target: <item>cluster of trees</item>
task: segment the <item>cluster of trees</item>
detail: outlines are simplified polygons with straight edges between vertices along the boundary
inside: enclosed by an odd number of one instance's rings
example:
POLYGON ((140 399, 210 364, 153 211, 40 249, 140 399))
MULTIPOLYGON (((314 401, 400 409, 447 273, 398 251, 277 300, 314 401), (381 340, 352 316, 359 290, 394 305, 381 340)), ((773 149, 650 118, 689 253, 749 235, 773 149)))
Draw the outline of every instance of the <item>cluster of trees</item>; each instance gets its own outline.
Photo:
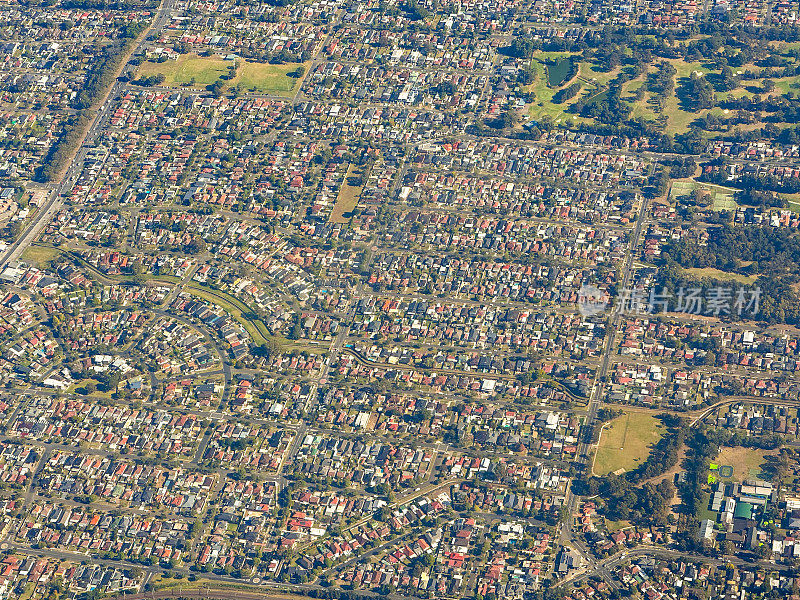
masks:
POLYGON ((528 59, 533 57, 534 53, 541 48, 541 44, 531 38, 524 36, 519 36, 514 38, 510 46, 503 49, 504 53, 516 58, 528 59))
MULTIPOLYGON (((64 120, 58 139, 51 147, 47 155, 34 174, 34 180, 41 182, 51 182, 64 168, 81 139, 86 128, 91 120, 90 110, 112 84, 121 61, 145 25, 141 24, 120 23, 120 41, 107 47, 87 75, 85 83, 74 99, 73 106, 78 112, 64 120)), ((133 2, 138 8, 142 7, 142 3, 133 2)))
POLYGON ((679 157, 674 159, 669 162, 669 176, 674 179, 679 179, 692 177, 696 169, 697 164, 694 158, 690 156, 691 157, 681 158, 679 157))
POLYGON ((775 207, 786 208, 788 203, 785 197, 770 191, 758 190, 753 188, 749 188, 736 193, 736 199, 737 203, 749 206, 754 206, 762 208, 775 207))
POLYGON ((683 267, 710 267, 748 274, 755 273, 776 274, 800 274, 800 236, 786 229, 755 225, 738 226, 725 223, 718 227, 710 228, 707 243, 703 245, 696 241, 682 240, 673 242, 665 249, 664 256, 667 262, 671 261, 683 267), (744 262, 750 263, 745 268, 739 265, 744 262))
POLYGON ((685 442, 688 430, 685 422, 679 417, 665 413, 658 416, 668 427, 668 430, 652 449, 647 459, 634 470, 625 474, 632 482, 657 476, 666 472, 677 464, 680 449, 685 442))
POLYGON ((649 75, 646 83, 648 91, 650 91, 652 100, 658 112, 661 112, 668 98, 672 96, 674 89, 674 79, 677 72, 674 66, 670 63, 666 61, 662 61, 657 67, 656 72, 649 75))
POLYGON ((278 355, 282 352, 282 347, 276 338, 271 338, 264 344, 252 347, 251 352, 254 356, 268 359, 278 355))
POLYGON ((519 121, 519 116, 515 110, 511 108, 509 108, 496 118, 492 119, 486 121, 486 125, 494 129, 513 129, 519 121))
POLYGON ((675 493, 675 488, 671 481, 666 479, 656 484, 652 483, 646 483, 640 487, 636 487, 628 478, 612 475, 602 478, 591 477, 585 484, 580 493, 589 496, 599 495, 604 501, 603 515, 610 520, 627 520, 639 525, 652 525, 661 526, 666 524, 670 503, 675 493))
POLYGON ((120 39, 118 43, 107 46, 96 60, 92 68, 88 73, 83 86, 78 92, 73 104, 74 109, 82 110, 91 108, 112 84, 117 70, 121 61, 138 35, 147 25, 139 23, 137 24, 120 24, 120 39))
POLYGON ((744 190, 768 190, 786 193, 795 193, 800 192, 800 179, 789 177, 779 177, 768 174, 761 175, 745 174, 741 175, 736 181, 732 182, 727 181, 727 177, 725 171, 721 169, 708 174, 704 175, 703 179, 710 182, 722 185, 733 185, 744 190))
POLYGON ((287 76, 298 79, 302 78, 305 74, 306 70, 304 65, 299 65, 296 69, 292 71, 287 73, 287 76))
MULTIPOLYGON (((659 275, 663 286, 675 291, 682 286, 697 286, 698 282, 684 273, 681 268, 715 268, 726 271, 760 275, 755 285, 760 289, 759 318, 767 322, 796 324, 800 323, 800 298, 793 287, 800 279, 800 236, 786 229, 752 225, 748 226, 736 226, 723 222, 720 226, 709 229, 709 238, 706 244, 702 245, 695 241, 680 240, 672 243, 665 249, 659 275)), ((701 286, 724 284, 730 288, 730 282, 717 282, 710 278, 701 282, 701 286)))
POLYGON ((42 163, 36 170, 34 174, 34 180, 41 182, 48 182, 54 179, 68 163, 74 148, 78 145, 87 126, 90 121, 89 111, 80 111, 77 113, 69 116, 63 121, 58 139, 53 143, 42 163))
POLYGON ((776 434, 757 436, 752 436, 738 430, 732 430, 722 429, 714 432, 714 442, 720 446, 753 448, 765 450, 773 450, 781 446, 783 441, 780 435, 776 434))
POLYGON ((696 73, 692 73, 689 78, 684 80, 678 92, 678 94, 685 106, 692 110, 697 110, 711 108, 716 105, 716 95, 713 87, 706 76, 696 73))
MULTIPOLYGON (((764 97, 758 94, 749 97, 743 96, 739 98, 730 97, 719 103, 720 107, 731 111, 735 110, 758 114, 766 113, 762 120, 774 123, 797 123, 800 116, 800 106, 793 91, 789 91, 785 97, 772 95, 764 97)), ((774 132, 780 133, 781 129, 775 129, 774 132)))
POLYGON ((150 87, 161 85, 165 80, 165 76, 163 73, 141 77, 132 82, 139 86, 150 87))
POLYGON ((401 9, 407 14, 409 19, 413 21, 424 21, 430 14, 430 12, 419 4, 416 0, 409 0, 401 5, 401 9))
POLYGON ((608 125, 618 124, 627 121, 632 110, 632 106, 621 99, 621 82, 615 82, 610 86, 608 90, 599 93, 585 100, 581 99, 574 104, 572 108, 583 117, 588 118, 593 118, 599 122, 608 125))
POLYGON ((559 90, 554 95, 552 99, 554 103, 563 103, 568 101, 575 97, 580 91, 582 87, 580 82, 574 82, 568 86, 559 90))
POLYGON ((699 517, 702 510, 706 508, 706 497, 704 491, 704 486, 707 480, 708 471, 711 460, 717 456, 726 432, 722 430, 708 430, 704 428, 694 429, 688 444, 688 456, 686 476, 680 490, 686 513, 699 517))
POLYGON ((207 250, 207 245, 203 238, 199 236, 194 236, 191 241, 183 246, 183 252, 192 255, 197 255, 204 254, 207 250))

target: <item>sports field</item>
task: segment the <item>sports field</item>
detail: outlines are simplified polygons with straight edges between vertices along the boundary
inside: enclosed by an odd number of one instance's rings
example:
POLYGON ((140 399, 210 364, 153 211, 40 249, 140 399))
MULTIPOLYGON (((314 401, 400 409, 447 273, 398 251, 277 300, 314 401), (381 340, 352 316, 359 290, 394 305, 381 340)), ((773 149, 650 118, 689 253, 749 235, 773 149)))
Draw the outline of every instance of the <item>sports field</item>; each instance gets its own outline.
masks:
POLYGON ((746 479, 753 478, 761 478, 766 476, 762 471, 761 467, 765 462, 765 456, 771 453, 763 450, 740 447, 723 447, 713 463, 721 466, 726 465, 733 467, 733 474, 731 480, 740 482, 746 479))
POLYGON ((136 74, 137 78, 163 74, 165 78, 163 84, 165 86, 187 86, 202 87, 212 84, 229 71, 229 65, 233 65, 232 61, 226 61, 219 57, 199 57, 193 54, 181 55, 177 60, 168 60, 164 62, 145 62, 141 64, 136 74))
POLYGON ((658 442, 664 433, 665 428, 662 423, 649 412, 635 412, 631 411, 609 422, 604 426, 598 445, 593 466, 593 473, 601 476, 611 473, 629 471, 641 464, 649 455, 651 446, 658 442))
POLYGON ((169 87, 186 86, 200 88, 216 83, 222 76, 231 73, 231 67, 236 66, 236 75, 225 83, 225 88, 238 87, 240 91, 290 96, 294 95, 302 80, 298 68, 302 67, 304 73, 308 69, 308 64, 293 63, 281 64, 258 63, 239 60, 226 60, 219 56, 201 57, 194 54, 181 55, 177 60, 168 60, 164 62, 143 62, 136 74, 137 79, 162 73, 165 78, 162 85, 169 87))
POLYGON ((244 62, 237 73, 237 77, 232 81, 232 85, 238 86, 240 90, 280 95, 293 96, 302 81, 302 77, 292 76, 297 74, 297 69, 302 66, 305 71, 308 66, 295 63, 290 63, 279 65, 260 63, 244 62))
POLYGON ((710 195, 713 202, 712 207, 716 211, 726 210, 730 211, 736 209, 737 205, 734 199, 735 189, 707 183, 703 183, 691 181, 683 181, 679 180, 673 182, 670 192, 670 201, 674 203, 679 197, 688 196, 696 189, 700 189, 710 195))

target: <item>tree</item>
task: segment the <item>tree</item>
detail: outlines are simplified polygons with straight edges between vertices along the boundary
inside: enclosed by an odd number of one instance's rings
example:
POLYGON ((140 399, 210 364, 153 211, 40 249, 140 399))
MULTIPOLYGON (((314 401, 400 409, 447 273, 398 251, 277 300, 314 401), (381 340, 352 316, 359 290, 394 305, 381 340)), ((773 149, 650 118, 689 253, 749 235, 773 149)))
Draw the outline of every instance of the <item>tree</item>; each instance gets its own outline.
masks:
POLYGON ((268 359, 278 355, 282 352, 282 345, 273 337, 268 339, 265 343, 258 346, 254 346, 251 351, 254 356, 266 358, 268 359))
POLYGON ((722 91, 730 91, 736 89, 740 84, 739 77, 734 74, 730 66, 726 65, 722 69, 720 76, 720 87, 722 91))
POLYGON ((508 54, 514 57, 528 59, 532 57, 537 48, 536 42, 531 37, 516 37, 512 42, 512 43, 506 50, 508 54))
POLYGON ((693 72, 683 86, 681 96, 688 107, 694 110, 706 109, 714 106, 716 102, 716 97, 713 88, 705 76, 699 73, 693 72))
POLYGON ((188 254, 195 255, 204 254, 207 250, 207 245, 203 239, 199 236, 194 236, 190 242, 184 245, 183 250, 188 254))

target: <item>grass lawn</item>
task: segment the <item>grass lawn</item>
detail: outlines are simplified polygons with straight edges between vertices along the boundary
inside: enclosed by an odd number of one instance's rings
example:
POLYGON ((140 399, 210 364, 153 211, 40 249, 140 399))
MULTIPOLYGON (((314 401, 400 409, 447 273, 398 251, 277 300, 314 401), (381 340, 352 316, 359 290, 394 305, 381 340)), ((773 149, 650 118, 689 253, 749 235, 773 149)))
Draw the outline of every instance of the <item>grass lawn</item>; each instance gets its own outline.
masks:
POLYGON ((236 77, 231 83, 238 86, 243 91, 291 96, 295 94, 302 81, 302 77, 291 77, 287 75, 296 71, 299 66, 303 66, 307 73, 310 62, 301 64, 297 63, 289 63, 281 65, 276 65, 264 63, 258 63, 244 62, 239 69, 236 77))
POLYGON ((340 189, 330 217, 331 223, 348 223, 352 215, 353 210, 356 208, 363 186, 352 186, 347 183, 348 178, 355 175, 362 175, 359 171, 355 170, 351 164, 348 169, 340 189))
POLYGON ((711 496, 709 492, 703 492, 703 501, 701 502, 698 517, 699 520, 704 520, 708 519, 716 522, 718 518, 718 513, 711 511, 709 507, 710 506, 711 496))
POLYGON ((777 92, 783 94, 791 90, 796 92, 800 91, 800 76, 795 76, 793 77, 773 79, 775 86, 774 92, 777 92))
POLYGON ((203 87, 213 83, 228 72, 228 67, 234 63, 218 57, 200 57, 194 54, 181 55, 177 60, 171 60, 161 63, 147 61, 142 63, 136 73, 137 78, 161 74, 165 76, 164 86, 178 86, 191 85, 195 87, 203 87))
MULTIPOLYGON (((555 122, 570 120, 572 122, 584 122, 585 119, 567 112, 570 106, 587 93, 595 93, 595 86, 582 81, 582 90, 571 100, 561 104, 553 103, 552 98, 559 88, 549 86, 546 62, 552 60, 556 60, 568 57, 573 57, 577 53, 559 52, 537 52, 535 59, 531 61, 531 68, 535 75, 535 80, 526 89, 535 93, 535 99, 527 108, 529 117, 539 122, 547 116, 555 122)), ((582 63, 579 67, 579 79, 582 67, 582 63)))
MULTIPOLYGON (((673 92, 666 100, 663 113, 669 117, 666 129, 666 133, 670 134, 681 133, 688 131, 690 124, 699 117, 708 112, 707 110, 696 111, 685 111, 680 108, 680 103, 677 93, 673 92)), ((676 70, 675 81, 675 87, 677 91, 682 84, 684 78, 688 78, 693 72, 697 71, 707 75, 712 69, 699 62, 687 62, 680 59, 671 59, 667 62, 670 62, 676 70)))
POLYGON ((757 276, 747 276, 742 274, 725 271, 709 267, 707 268, 691 268, 683 269, 683 272, 700 279, 707 278, 711 278, 722 281, 733 281, 747 285, 751 285, 757 280, 757 276))
MULTIPOLYGON (((263 589, 251 584, 243 583, 228 583, 199 576, 193 582, 186 578, 178 578, 166 577, 163 575, 158 575, 151 580, 154 590, 196 590, 200 589, 217 590, 223 590, 227 592, 243 591, 251 593, 264 594, 263 589)), ((270 591, 268 596, 263 597, 278 600, 304 600, 310 596, 289 594, 278 591, 274 592, 270 591)), ((212 591, 206 594, 208 597, 213 598, 215 593, 212 591)))
POLYGON ((601 86, 605 86, 613 79, 618 76, 621 70, 621 66, 609 71, 596 70, 589 62, 581 62, 579 65, 579 76, 588 80, 591 82, 601 86))
POLYGON ((611 533, 630 527, 631 523, 625 520, 613 521, 606 519, 605 523, 607 530, 611 533))
MULTIPOLYGON (((136 74, 137 78, 153 75, 161 74, 165 76, 164 86, 189 86, 201 88, 214 83, 229 72, 229 67, 235 63, 217 56, 207 57, 200 57, 194 54, 181 55, 177 60, 169 60, 163 63, 145 62, 141 64, 136 74)), ((303 66, 307 71, 310 63, 288 63, 283 65, 237 61, 238 67, 236 76, 227 82, 225 88, 239 86, 241 91, 289 96, 293 96, 303 80, 299 77, 291 77, 287 75, 296 71, 299 66, 303 66)))
POLYGON ((651 446, 659 441, 665 429, 662 423, 649 412, 636 412, 632 411, 614 419, 605 425, 601 434, 593 466, 593 473, 600 476, 622 470, 627 471, 634 469, 646 459, 649 454, 651 446))
MULTIPOLYGON (((761 466, 765 461, 765 456, 776 452, 741 447, 723 447, 714 462, 720 466, 727 465, 732 466, 734 471, 731 480, 740 482, 746 479, 753 478, 762 478, 767 476, 762 471, 761 466)), ((714 473, 718 476, 719 470, 714 473)))
POLYGON ((668 122, 665 130, 667 134, 684 133, 689 129, 691 122, 701 116, 705 111, 691 112, 685 111, 679 108, 679 101, 677 95, 674 94, 665 101, 663 113, 668 115, 668 122))
POLYGON ((31 245, 25 249, 21 257, 23 261, 34 263, 38 268, 44 268, 51 261, 61 254, 60 250, 49 246, 31 245))
MULTIPOLYGON (((97 386, 100 384, 99 380, 91 378, 76 381, 65 390, 66 393, 81 393, 76 390, 81 390, 91 383, 97 386)), ((89 395, 96 397, 111 398, 114 390, 106 391, 106 392, 96 389, 89 395)), ((125 383, 120 383, 120 389, 124 388, 125 383)))

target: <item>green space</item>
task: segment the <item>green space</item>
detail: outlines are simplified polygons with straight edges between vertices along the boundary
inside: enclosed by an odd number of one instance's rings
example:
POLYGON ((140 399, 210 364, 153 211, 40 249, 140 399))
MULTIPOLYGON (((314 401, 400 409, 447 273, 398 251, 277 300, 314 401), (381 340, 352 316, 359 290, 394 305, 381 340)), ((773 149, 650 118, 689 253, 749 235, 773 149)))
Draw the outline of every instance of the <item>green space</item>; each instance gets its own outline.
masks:
POLYGON ((666 429, 659 419, 648 412, 637 412, 631 411, 607 423, 604 427, 600 437, 593 467, 593 471, 595 475, 601 476, 622 471, 630 471, 647 459, 651 447, 660 440, 666 429))
POLYGON ((190 284, 183 288, 191 294, 218 306, 227 312, 231 317, 242 325, 255 344, 264 344, 272 337, 264 323, 260 320, 254 317, 251 309, 239 299, 225 292, 214 290, 194 284, 190 284))
POLYGON ((349 222, 356 207, 364 185, 351 185, 351 183, 359 183, 364 174, 360 171, 354 170, 351 164, 348 169, 340 189, 330 217, 331 223, 345 223, 349 222))
MULTIPOLYGON (((111 398, 114 390, 105 392, 98 389, 100 382, 98 379, 88 378, 73 382, 65 391, 69 394, 74 393, 102 397, 107 398, 111 398)), ((121 388, 124 384, 120 384, 121 388)))
POLYGON ((570 55, 559 57, 546 65, 546 69, 548 80, 548 84, 552 87, 557 87, 566 81, 573 67, 573 60, 570 55))
POLYGON ((794 76, 796 77, 780 78, 771 79, 775 84, 774 91, 779 93, 784 94, 791 90, 796 92, 796 93, 800 91, 800 76, 794 76))
POLYGON ((729 211, 735 210, 738 206, 734 198, 735 189, 714 184, 691 181, 679 181, 673 181, 669 196, 669 200, 674 203, 685 197, 689 197, 693 191, 697 189, 711 196, 713 210, 720 211, 724 210, 729 211))
POLYGON ((261 63, 243 62, 238 70, 236 78, 232 81, 232 85, 238 86, 239 90, 279 95, 294 96, 302 81, 302 76, 298 77, 298 68, 302 66, 303 72, 307 71, 310 63, 291 63, 279 65, 261 63))
MULTIPOLYGON (((733 476, 729 479, 740 482, 752 478, 765 478, 768 476, 762 471, 762 466, 765 462, 765 458, 770 452, 759 449, 740 447, 723 447, 715 460, 718 465, 728 465, 733 467, 733 476)), ((719 479, 721 474, 718 469, 716 473, 719 479)))
POLYGON ((567 110, 579 99, 588 93, 592 93, 596 90, 595 86, 586 84, 580 92, 572 99, 563 103, 557 103, 553 101, 553 96, 559 91, 548 84, 547 69, 545 63, 548 53, 543 53, 545 57, 538 60, 532 60, 530 65, 534 75, 534 82, 525 87, 528 92, 533 92, 535 99, 527 107, 528 116, 536 121, 540 121, 549 119, 557 123, 569 119, 575 123, 587 121, 581 117, 570 113, 567 110))
POLYGON ((621 520, 615 521, 606 519, 605 523, 607 530, 611 533, 630 527, 631 525, 630 521, 625 520, 621 520))
POLYGON ((722 281, 733 281, 748 285, 754 284, 758 277, 754 275, 749 276, 737 273, 725 271, 710 267, 705 268, 689 268, 683 269, 683 272, 692 276, 697 279, 702 279, 707 278, 722 281))
POLYGON ((212 598, 219 597, 220 592, 230 596, 237 591, 252 594, 262 594, 266 598, 277 600, 304 600, 311 597, 305 595, 292 593, 284 593, 279 590, 270 591, 268 595, 264 595, 264 588, 246 583, 229 583, 194 575, 187 577, 171 577, 165 573, 154 577, 151 583, 154 591, 166 591, 170 590, 177 595, 182 591, 197 590, 204 590, 204 597, 212 598))
POLYGON ((47 267, 49 263, 59 256, 62 253, 57 249, 50 246, 36 245, 31 245, 26 248, 22 254, 21 259, 26 262, 32 263, 38 268, 43 268, 47 267))
POLYGON ((202 87, 215 83, 223 75, 227 73, 233 61, 227 61, 219 57, 200 57, 194 54, 181 55, 177 60, 168 60, 164 62, 145 62, 141 64, 136 74, 137 78, 161 75, 165 77, 163 85, 168 86, 189 86, 202 87))
POLYGON ((700 507, 697 517, 700 520, 710 520, 716 522, 718 518, 718 513, 710 510, 711 494, 708 492, 703 492, 702 502, 700 503, 700 507))
MULTIPOLYGON (((626 67, 618 66, 609 70, 604 70, 589 60, 581 60, 578 52, 537 51, 530 65, 536 80, 525 89, 534 92, 536 99, 528 106, 528 116, 535 120, 550 119, 557 123, 570 119, 576 123, 588 120, 569 113, 569 108, 579 100, 591 102, 603 102, 608 98, 605 89, 626 67), (554 102, 553 98, 575 64, 578 60, 577 80, 583 84, 583 88, 577 96, 562 104, 554 102)), ((698 111, 684 110, 677 95, 673 93, 666 99, 663 114, 668 115, 665 132, 671 134, 686 132, 694 120, 701 116, 711 113, 721 117, 725 114, 718 108, 706 109, 698 111)), ((623 84, 621 98, 631 105, 631 118, 642 118, 653 121, 659 117, 650 103, 650 94, 648 90, 640 101, 635 99, 634 93, 646 83, 647 72, 623 84)), ((675 82, 676 88, 694 72, 706 74, 712 71, 712 67, 700 61, 668 60, 676 68, 675 82)), ((720 95, 720 99, 726 95, 737 96, 753 94, 740 88, 720 95)))
POLYGON ((164 62, 144 62, 139 67, 135 77, 142 78, 164 75, 163 85, 170 87, 186 86, 202 88, 219 82, 223 76, 229 75, 232 66, 236 65, 236 75, 225 83, 224 88, 237 87, 242 91, 264 93, 288 96, 294 95, 302 80, 300 74, 308 69, 309 63, 297 63, 275 64, 226 60, 219 56, 201 57, 194 54, 181 55, 177 60, 168 60, 164 62))

